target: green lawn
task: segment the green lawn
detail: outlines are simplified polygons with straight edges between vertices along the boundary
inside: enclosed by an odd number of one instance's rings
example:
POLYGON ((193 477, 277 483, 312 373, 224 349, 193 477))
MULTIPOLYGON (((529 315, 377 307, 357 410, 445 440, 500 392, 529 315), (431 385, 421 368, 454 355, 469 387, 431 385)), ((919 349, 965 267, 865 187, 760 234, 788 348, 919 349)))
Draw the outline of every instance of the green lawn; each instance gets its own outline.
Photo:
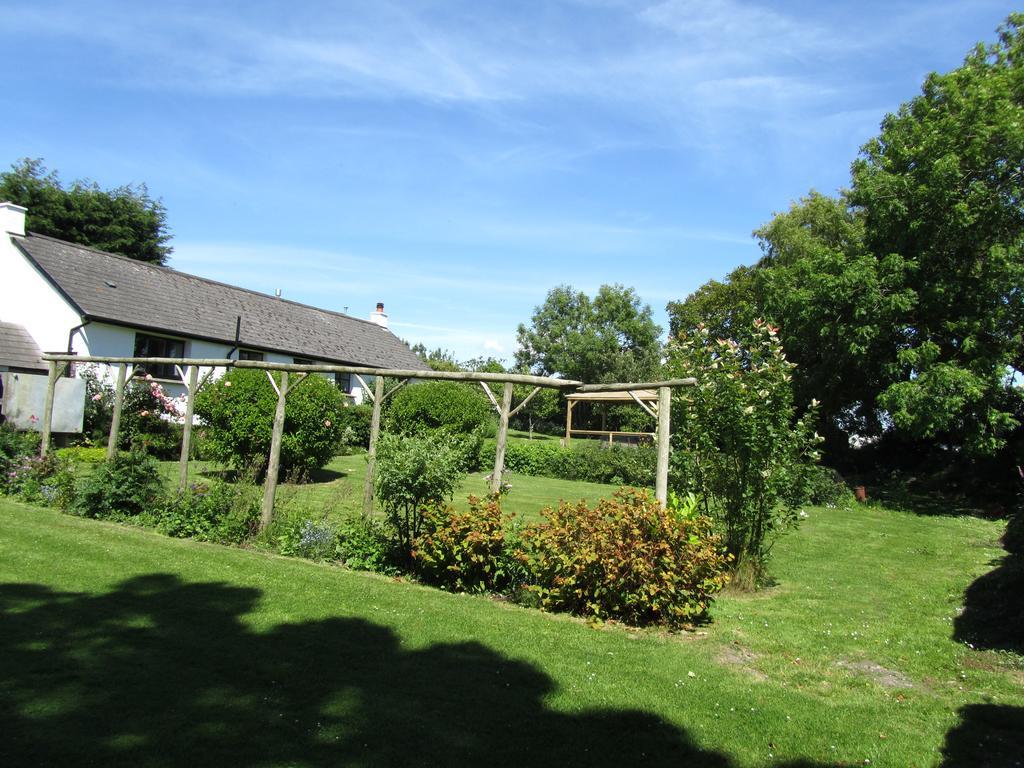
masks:
MULTIPOLYGON (((313 516, 325 515, 330 518, 359 513, 362 508, 363 485, 367 466, 365 452, 346 456, 335 457, 325 468, 314 473, 310 482, 299 485, 283 484, 279 486, 278 501, 281 506, 313 516)), ((539 511, 563 499, 575 502, 582 499, 592 502, 611 495, 615 488, 603 484, 568 481, 542 477, 532 477, 506 473, 503 477, 512 484, 511 492, 504 502, 505 509, 526 520, 539 518, 539 511)), ((452 501, 457 508, 465 508, 468 495, 484 496, 488 490, 487 476, 489 471, 469 474, 452 501)), ((194 462, 191 478, 195 480, 216 472, 214 465, 204 462, 194 462)), ((176 484, 178 479, 178 462, 161 462, 161 470, 168 482, 176 484)))
POLYGON ((74 518, 0 498, 0 745, 0 765, 403 765, 768 766, 1013 766, 1021 760, 1024 729, 1024 663, 1012 652, 974 650, 951 639, 965 589, 1004 554, 997 544, 1002 524, 970 518, 922 517, 867 506, 854 511, 812 510, 800 530, 779 542, 772 568, 778 584, 756 595, 725 595, 716 602, 711 623, 683 636, 587 625, 481 597, 451 595, 406 582, 256 552, 165 538, 149 531, 74 518))

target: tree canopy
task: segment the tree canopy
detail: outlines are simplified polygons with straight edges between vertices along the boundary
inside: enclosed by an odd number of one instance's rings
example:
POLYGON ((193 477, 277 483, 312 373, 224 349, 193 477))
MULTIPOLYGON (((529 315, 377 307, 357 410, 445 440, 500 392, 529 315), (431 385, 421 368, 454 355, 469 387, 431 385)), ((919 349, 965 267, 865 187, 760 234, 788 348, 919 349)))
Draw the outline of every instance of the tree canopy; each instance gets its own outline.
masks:
POLYGON ((865 144, 853 164, 850 189, 833 198, 813 192, 755 232, 765 255, 755 267, 736 270, 724 283, 709 283, 685 300, 668 305, 674 332, 691 330, 703 322, 714 334, 729 338, 752 317, 762 316, 778 325, 786 349, 794 363, 798 397, 805 403, 815 396, 822 401, 823 427, 843 434, 878 435, 887 431, 980 456, 995 453, 1024 419, 1024 404, 1018 379, 1024 368, 1024 206, 1024 15, 1013 14, 1000 29, 998 43, 973 49, 961 67, 946 74, 929 74, 919 95, 882 120, 880 134, 865 144))
POLYGON ((542 375, 556 375, 589 383, 638 380, 651 375, 659 368, 661 347, 658 339, 662 329, 653 321, 650 307, 642 303, 632 288, 616 285, 602 285, 593 299, 567 285, 560 285, 549 291, 544 304, 535 308, 530 326, 520 324, 517 331, 518 349, 515 356, 517 366, 542 375))
POLYGON ((151 198, 145 184, 130 184, 105 191, 90 180, 77 180, 65 188, 55 171, 49 171, 40 159, 23 158, 0 176, 0 200, 12 202, 27 208, 27 230, 152 263, 164 264, 173 249, 168 244, 171 237, 166 227, 166 211, 161 201, 151 198))

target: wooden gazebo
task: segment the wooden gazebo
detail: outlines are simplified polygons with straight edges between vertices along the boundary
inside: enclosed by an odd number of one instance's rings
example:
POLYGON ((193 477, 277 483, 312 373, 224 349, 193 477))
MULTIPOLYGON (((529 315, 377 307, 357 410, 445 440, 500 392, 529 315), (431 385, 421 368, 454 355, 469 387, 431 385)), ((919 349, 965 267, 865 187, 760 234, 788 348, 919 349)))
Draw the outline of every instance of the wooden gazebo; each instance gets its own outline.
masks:
POLYGON ((638 439, 641 438, 655 439, 655 432, 638 432, 603 430, 593 430, 573 429, 572 424, 574 406, 580 402, 608 402, 613 403, 634 402, 657 421, 658 392, 652 389, 641 390, 594 392, 577 392, 567 395, 566 426, 564 442, 569 445, 573 435, 599 436, 606 437, 610 446, 617 437, 638 439))

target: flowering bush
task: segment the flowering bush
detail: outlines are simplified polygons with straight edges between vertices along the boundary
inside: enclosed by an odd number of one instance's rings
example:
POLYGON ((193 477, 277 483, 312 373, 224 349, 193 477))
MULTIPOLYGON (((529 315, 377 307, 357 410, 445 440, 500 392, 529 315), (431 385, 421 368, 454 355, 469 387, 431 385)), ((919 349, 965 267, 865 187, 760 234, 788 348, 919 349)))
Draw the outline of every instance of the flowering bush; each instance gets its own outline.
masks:
POLYGON ((664 508, 646 492, 633 489, 619 489, 611 499, 600 500, 595 507, 562 502, 557 509, 544 509, 545 522, 526 526, 522 533, 524 558, 536 583, 529 588, 538 595, 542 608, 568 612, 600 620, 614 619, 635 625, 661 625, 678 628, 704 617, 714 596, 726 583, 729 558, 722 550, 720 538, 712 533, 711 519, 696 513, 697 499, 690 497, 670 510, 664 508))
MULTIPOLYGON (((166 393, 161 384, 148 375, 143 378, 134 379, 126 385, 119 434, 119 449, 133 449, 143 450, 159 459, 174 459, 180 452, 182 415, 185 405, 185 395, 173 398, 166 393)), ((95 366, 87 365, 78 374, 86 381, 86 396, 83 433, 86 441, 106 445, 111 425, 116 387, 100 375, 95 366)))
MULTIPOLYGON (((258 464, 265 471, 270 448, 277 395, 264 371, 252 369, 232 369, 223 377, 204 386, 196 396, 195 412, 206 424, 205 449, 213 459, 237 468, 258 464)), ((293 376, 286 402, 284 431, 281 450, 281 472, 311 471, 323 466, 342 447, 344 432, 340 413, 344 408, 344 396, 333 383, 320 375, 312 374, 305 381, 293 376)))
POLYGON ((65 508, 73 503, 75 495, 75 479, 67 461, 52 453, 45 457, 22 454, 7 465, 4 478, 4 493, 17 496, 28 503, 38 503, 65 508))
POLYGON ((282 526, 277 541, 279 552, 283 555, 301 557, 319 561, 335 559, 337 555, 337 531, 329 522, 299 517, 290 520, 282 526))
POLYGON ((40 434, 36 432, 20 432, 5 423, 0 423, 0 473, 0 487, 6 486, 11 477, 10 472, 15 464, 20 464, 25 457, 37 455, 39 451, 40 434))
POLYGON ((735 559, 735 581, 744 587, 753 587, 762 572, 776 533, 796 525, 798 508, 792 500, 804 497, 810 469, 818 458, 816 446, 820 439, 813 431, 817 402, 799 418, 794 404, 791 381, 793 364, 787 361, 775 328, 766 322, 755 321, 746 342, 710 338, 707 329, 699 328, 694 337, 677 340, 669 346, 669 374, 673 377, 694 377, 696 386, 675 391, 672 415, 673 485, 677 491, 693 491, 703 497, 706 511, 716 516, 724 534, 727 550, 735 559))

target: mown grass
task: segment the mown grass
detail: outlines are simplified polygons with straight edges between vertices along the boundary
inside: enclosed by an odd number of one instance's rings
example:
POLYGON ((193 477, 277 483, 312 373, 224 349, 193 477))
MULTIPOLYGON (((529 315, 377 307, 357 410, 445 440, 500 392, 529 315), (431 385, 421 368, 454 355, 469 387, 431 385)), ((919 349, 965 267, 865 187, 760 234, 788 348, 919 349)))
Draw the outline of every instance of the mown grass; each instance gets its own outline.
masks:
POLYGON ((1024 727, 1021 657, 1008 652, 974 650, 950 637, 966 589, 1004 554, 997 544, 1002 524, 971 518, 928 518, 866 506, 853 511, 811 510, 801 529, 778 542, 772 567, 777 585, 754 595, 725 594, 716 602, 710 623, 682 635, 587 625, 485 598, 451 595, 405 582, 255 552, 164 538, 152 532, 70 517, 0 499, 0 711, 7 735, 0 742, 0 764, 205 765, 454 765, 931 766, 1019 765, 1024 727))
MULTIPOLYGON (((283 483, 279 486, 278 499, 282 508, 304 515, 334 519, 361 512, 363 489, 367 465, 365 452, 338 456, 303 483, 283 483)), ((505 502, 506 509, 525 520, 538 519, 541 509, 558 503, 562 499, 574 502, 583 499, 591 503, 611 495, 614 488, 603 484, 570 481, 505 473, 504 479, 511 484, 512 490, 505 502)), ((483 497, 488 491, 487 471, 468 474, 451 501, 456 508, 466 509, 469 494, 483 497)), ((193 462, 190 478, 194 481, 217 476, 218 468, 210 462, 193 462)), ((161 462, 161 472, 171 488, 178 482, 178 462, 161 462)))

